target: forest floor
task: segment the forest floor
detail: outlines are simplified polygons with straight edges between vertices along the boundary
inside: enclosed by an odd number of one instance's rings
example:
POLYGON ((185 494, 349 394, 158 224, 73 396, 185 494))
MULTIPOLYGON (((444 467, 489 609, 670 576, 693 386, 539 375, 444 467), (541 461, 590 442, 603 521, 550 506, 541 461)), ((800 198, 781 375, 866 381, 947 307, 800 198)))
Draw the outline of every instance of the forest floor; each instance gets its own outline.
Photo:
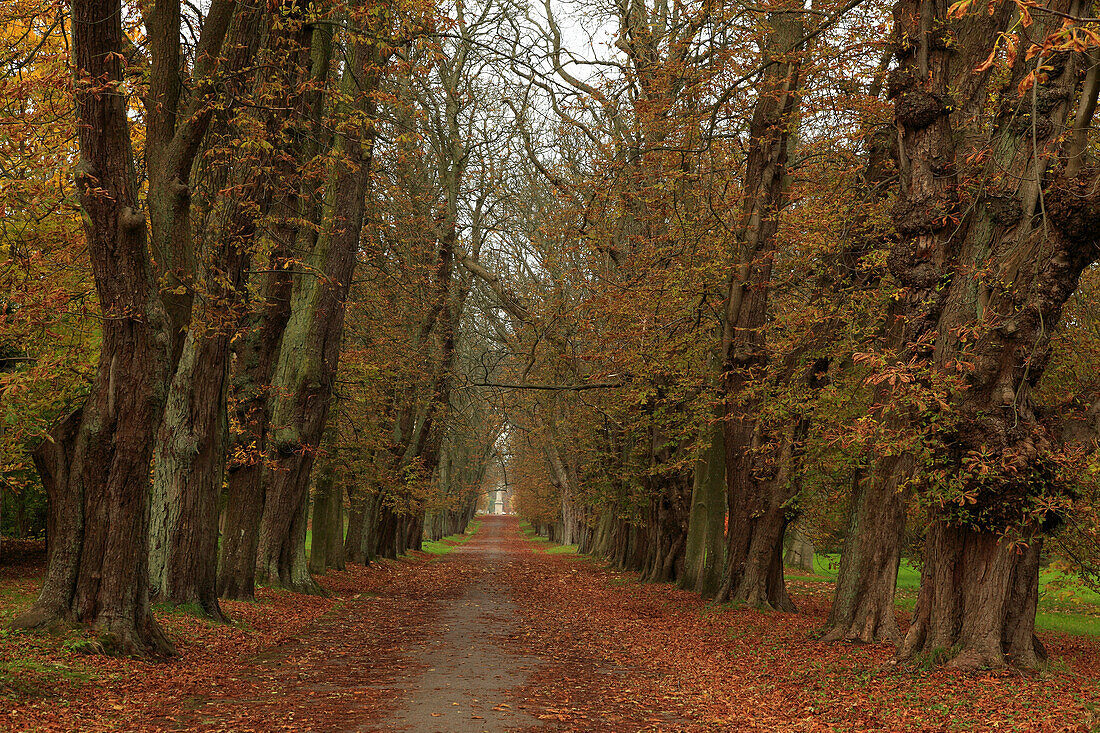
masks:
MULTIPOLYGON (((226 603, 234 625, 210 625, 186 611, 157 609, 180 654, 170 663, 82 656, 73 650, 74 634, 53 636, 6 630, 0 632, 0 730, 25 731, 482 731, 934 731, 949 730, 1100 731, 1100 638, 1042 633, 1053 659, 1047 670, 1030 676, 1008 671, 966 675, 938 669, 889 665, 889 647, 821 644, 814 639, 827 614, 830 592, 825 583, 793 581, 792 594, 802 613, 782 614, 708 603, 673 586, 638 583, 637 578, 525 536, 514 519, 492 517, 466 542, 445 542, 446 554, 417 553, 414 557, 329 573, 321 579, 332 595, 321 598, 262 589, 258 603, 226 603)), ((0 612, 6 615, 33 597, 39 578, 32 562, 0 571, 0 612)))

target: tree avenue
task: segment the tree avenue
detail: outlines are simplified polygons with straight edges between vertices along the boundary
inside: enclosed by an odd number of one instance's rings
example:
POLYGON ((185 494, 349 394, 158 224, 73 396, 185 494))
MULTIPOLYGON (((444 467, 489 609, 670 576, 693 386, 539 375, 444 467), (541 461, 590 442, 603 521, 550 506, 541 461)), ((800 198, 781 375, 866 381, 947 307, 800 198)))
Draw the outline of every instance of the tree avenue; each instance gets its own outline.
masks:
POLYGON ((466 530, 480 510, 507 506, 538 534, 652 582, 672 582, 711 601, 797 614, 805 597, 786 577, 836 572, 817 642, 890 644, 897 663, 1041 669, 1049 655, 1035 628, 1041 595, 1053 574, 1083 592, 1099 590, 1100 316, 1091 297, 1100 282, 1100 173, 1093 122, 1100 85, 1099 9, 1084 0, 717 2, 710 0, 399 2, 13 0, 0 6, 0 409, 1 532, 6 540, 44 535, 47 558, 36 599, 13 618, 17 629, 79 629, 80 650, 118 656, 173 657, 177 640, 157 619, 166 606, 230 624, 230 601, 255 601, 260 587, 324 596, 328 571, 392 560, 466 530), (898 570, 920 572, 911 613, 898 611, 898 570))

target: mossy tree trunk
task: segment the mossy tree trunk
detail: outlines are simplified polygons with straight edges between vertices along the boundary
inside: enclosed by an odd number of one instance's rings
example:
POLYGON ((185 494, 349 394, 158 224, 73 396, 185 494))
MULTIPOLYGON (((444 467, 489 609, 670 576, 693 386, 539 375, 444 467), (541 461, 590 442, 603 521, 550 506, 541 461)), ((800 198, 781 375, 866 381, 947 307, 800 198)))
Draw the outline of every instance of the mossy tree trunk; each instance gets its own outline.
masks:
POLYGON ((313 31, 296 5, 280 16, 284 22, 267 26, 261 43, 262 67, 272 71, 258 80, 254 102, 269 139, 282 141, 271 155, 276 180, 282 186, 277 193, 261 192, 258 215, 265 217, 271 249, 266 272, 259 277, 259 302, 252 304, 253 311, 235 345, 235 365, 230 381, 239 432, 231 444, 221 548, 219 553, 217 590, 220 597, 237 600, 254 600, 255 568, 260 521, 264 505, 269 391, 282 338, 290 316, 293 273, 288 264, 292 258, 298 230, 297 219, 301 215, 299 169, 304 165, 307 97, 302 90, 309 75, 313 31), (289 118, 272 113, 279 108, 293 110, 289 118))
MULTIPOLYGON (((198 286, 205 294, 188 330, 170 387, 165 415, 157 435, 151 500, 150 571, 154 596, 176 604, 197 603, 212 619, 225 620, 217 599, 216 579, 220 497, 224 480, 228 440, 227 396, 230 341, 238 325, 249 249, 255 233, 255 213, 247 204, 256 202, 258 192, 247 174, 256 170, 256 160, 231 154, 217 166, 207 163, 194 178, 201 195, 200 235, 210 256, 196 259, 195 268, 204 283, 198 286), (231 179, 240 197, 224 197, 231 179)), ((231 68, 242 68, 256 55, 263 17, 258 8, 243 4, 233 21, 226 40, 226 64, 231 68)), ((234 106, 221 109, 209 135, 223 145, 228 139, 234 106)), ((238 88, 236 97, 247 92, 238 88)))
POLYGON ((679 581, 680 587, 697 592, 706 597, 714 597, 721 588, 725 559, 726 481, 725 468, 725 450, 722 425, 717 422, 704 428, 700 435, 705 444, 696 460, 693 478, 692 503, 685 554, 684 571, 679 581))
MULTIPOLYGON (((1020 53, 1002 73, 979 64, 988 54, 989 40, 1018 22, 1015 5, 978 10, 950 19, 946 4, 901 0, 894 6, 898 64, 890 79, 901 146, 901 192, 893 215, 900 239, 889 257, 894 276, 913 291, 902 299, 908 332, 902 356, 930 372, 931 384, 947 405, 937 431, 921 432, 932 458, 921 470, 917 491, 935 496, 926 542, 922 582, 913 619, 898 655, 903 658, 951 649, 954 667, 1035 666, 1045 654, 1033 635, 1039 552, 1043 535, 1059 521, 1046 507, 1070 490, 1057 468, 1073 451, 1063 449, 1055 421, 1036 406, 1032 391, 1042 377, 1063 306, 1076 289, 1081 272, 1100 257, 1100 171, 1085 164, 1087 132, 1095 109, 1098 68, 1078 52, 1050 49, 1036 56, 1020 53), (982 193, 973 199, 961 196, 979 181, 982 193), (993 105, 995 116, 972 114, 993 105), (911 301, 925 293, 928 302, 911 301)), ((1052 0, 1030 25, 1031 38, 1042 39, 1084 8, 1075 0, 1052 0)))
POLYGON ((158 435, 158 446, 153 478, 152 537, 150 570, 151 580, 157 597, 176 604, 197 603, 209 617, 226 621, 218 603, 216 584, 219 502, 223 482, 228 428, 225 403, 229 344, 229 336, 208 337, 193 329, 185 340, 182 356, 170 388, 168 404, 158 435))
MULTIPOLYGON (((315 480, 312 519, 311 523, 312 535, 309 560, 309 571, 315 574, 323 574, 330 568, 341 570, 345 567, 343 509, 343 490, 337 480, 337 455, 331 453, 321 457, 315 480)), ((333 421, 327 430, 327 441, 331 447, 335 431, 333 421)))
MULTIPOLYGON (((305 592, 320 591, 299 557, 304 557, 304 533, 295 532, 297 510, 308 497, 309 475, 327 422, 342 341, 346 301, 356 263, 370 179, 375 97, 385 58, 373 39, 357 39, 348 56, 342 84, 343 92, 355 101, 342 118, 335 146, 337 155, 329 186, 332 198, 325 206, 324 227, 310 251, 311 271, 295 277, 290 319, 284 333, 273 378, 268 441, 271 468, 261 521, 256 561, 257 580, 305 592)), ((315 64, 328 64, 321 54, 314 53, 315 64)), ((313 75, 323 78, 328 74, 315 67, 313 75)))

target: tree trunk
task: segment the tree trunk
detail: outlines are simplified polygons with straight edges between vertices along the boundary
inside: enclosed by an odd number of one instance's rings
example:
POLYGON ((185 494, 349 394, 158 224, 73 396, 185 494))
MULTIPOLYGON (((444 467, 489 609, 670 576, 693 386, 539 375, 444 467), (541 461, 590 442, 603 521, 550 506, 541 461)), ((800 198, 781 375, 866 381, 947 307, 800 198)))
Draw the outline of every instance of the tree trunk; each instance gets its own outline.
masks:
POLYGON ((75 0, 72 5, 73 55, 80 158, 75 175, 88 249, 103 319, 101 348, 95 378, 82 409, 62 422, 36 452, 35 459, 50 498, 51 551, 46 576, 37 602, 13 621, 19 627, 35 627, 61 620, 85 622, 94 629, 104 652, 124 654, 172 654, 173 648, 150 612, 148 570, 149 467, 154 436, 162 414, 170 365, 170 328, 149 258, 146 220, 138 208, 126 97, 121 90, 123 49, 122 10, 119 0, 75 0))
POLYGON ((344 552, 344 535, 345 531, 344 510, 342 499, 343 491, 337 486, 333 500, 330 504, 330 515, 329 522, 332 529, 329 535, 329 544, 326 554, 326 560, 328 567, 338 570, 344 570, 346 566, 346 556, 344 552))
POLYGON ((367 551, 368 527, 375 517, 369 516, 373 495, 362 488, 355 488, 349 483, 347 490, 347 498, 349 506, 347 531, 344 546, 344 555, 347 562, 366 565, 371 561, 367 551))
POLYGON ((387 505, 379 493, 375 503, 377 520, 370 526, 372 530, 371 544, 374 556, 389 559, 395 559, 397 555, 395 548, 396 525, 397 519, 391 507, 387 505))
POLYGON ((797 484, 790 472, 795 463, 795 453, 800 436, 784 435, 774 460, 777 464, 771 477, 761 478, 754 476, 752 466, 757 464, 760 448, 754 435, 746 435, 744 425, 727 430, 727 465, 734 468, 727 473, 729 497, 726 575, 717 599, 742 601, 753 606, 788 612, 797 610, 786 591, 782 560, 782 551, 785 530, 793 515, 788 505, 797 484))
MULTIPOLYGON (((907 478, 911 475, 912 463, 907 457, 889 455, 889 441, 883 441, 886 448, 874 457, 882 469, 872 483, 861 468, 855 469, 852 478, 847 530, 829 619, 823 631, 823 639, 874 642, 899 639, 899 633, 894 610, 894 594, 908 499, 907 478)), ((858 212, 850 232, 851 240, 838 254, 836 272, 825 277, 818 287, 819 293, 828 294, 839 287, 868 291, 878 286, 884 273, 880 267, 867 267, 866 257, 888 244, 872 224, 873 206, 881 203, 888 193, 886 185, 893 178, 898 146, 895 130, 868 129, 865 136, 867 151, 860 177, 860 185, 867 192, 864 203, 869 210, 858 212)), ((883 347, 888 355, 902 344, 899 328, 904 323, 893 312, 897 307, 896 302, 890 305, 883 347)), ((887 55, 879 66, 879 73, 871 83, 869 95, 877 100, 882 90, 884 73, 889 60, 887 55)), ((820 338, 827 340, 847 324, 831 319, 824 324, 820 338)), ((897 414, 885 415, 876 413, 888 432, 900 428, 897 414)), ((888 389, 876 388, 872 403, 877 405, 889 400, 888 389)), ((837 364, 837 356, 832 356, 829 371, 837 364)))
MULTIPOLYGON (((255 233, 255 220, 243 202, 258 200, 259 193, 250 177, 258 168, 257 161, 231 154, 222 159, 211 159, 199 170, 208 176, 194 175, 203 200, 203 251, 213 253, 208 261, 191 262, 191 267, 205 282, 203 305, 187 332, 171 383, 166 411, 157 436, 152 493, 150 566, 153 594, 174 604, 197 603, 212 619, 225 620, 217 600, 217 568, 219 504, 224 478, 228 440, 227 397, 230 342, 236 327, 250 245, 255 233), (222 198, 231 180, 240 196, 222 198)), ((233 20, 226 41, 228 67, 242 68, 253 58, 259 46, 263 17, 257 8, 244 5, 233 20)), ((160 211, 164 235, 170 240, 192 236, 187 211, 160 211)), ((221 110, 211 135, 223 146, 229 139, 233 108, 221 110)), ((195 260, 180 253, 179 258, 195 260)))
POLYGON ((276 267, 266 280, 262 293, 263 309, 252 321, 238 348, 237 359, 240 369, 233 379, 237 400, 237 415, 240 431, 237 442, 245 457, 229 464, 223 536, 218 567, 217 589, 220 597, 235 600, 254 600, 255 568, 260 524, 264 503, 264 456, 268 419, 266 399, 282 333, 289 318, 291 280, 287 270, 276 267))
POLYGON ((343 90, 357 99, 358 114, 348 114, 335 144, 339 157, 329 185, 333 197, 325 212, 326 224, 310 254, 311 263, 324 278, 310 272, 295 278, 290 320, 282 340, 273 385, 269 459, 272 467, 260 530, 256 564, 258 580, 313 592, 320 590, 308 575, 295 575, 283 563, 286 558, 304 552, 304 548, 287 549, 293 511, 307 492, 309 473, 327 421, 342 339, 347 294, 354 271, 365 214, 365 202, 370 180, 374 102, 372 94, 380 80, 382 59, 376 46, 356 41, 344 71, 343 90))
MULTIPOLYGON (((1054 426, 1034 404, 1033 389, 1042 377, 1064 304, 1076 289, 1081 272, 1100 257, 1100 176, 1095 169, 1075 165, 1059 168, 1059 160, 1081 161, 1096 101, 1097 83, 1082 94, 1081 53, 1053 49, 1017 55, 1007 75, 978 66, 988 52, 988 40, 1016 23, 1016 8, 973 11, 952 22, 943 6, 905 0, 894 6, 899 60, 890 85, 902 150, 902 190, 893 216, 901 239, 890 254, 890 267, 901 284, 914 291, 905 296, 912 335, 903 356, 932 373, 930 386, 946 405, 944 418, 918 434, 931 458, 922 468, 921 481, 932 492, 933 520, 925 545, 925 569, 913 619, 899 657, 949 649, 956 667, 1035 665, 1042 656, 1033 634, 1040 539, 1059 519, 1049 508, 1074 489, 1057 467, 1075 459, 1073 449, 1064 450, 1054 426), (951 45, 922 29, 953 26, 951 45), (960 197, 977 180, 989 186, 975 199, 960 197), (970 113, 995 102, 995 118, 970 113), (1018 98, 1016 89, 1026 89, 1030 102, 1018 98), (928 301, 913 304, 911 298, 925 294, 928 301), (1040 62, 1045 73, 1032 75, 1040 62)), ((1054 0, 1030 27, 1030 38, 1041 39, 1063 27, 1062 17, 1077 15, 1081 5, 1071 0, 1054 0)), ((1093 63, 1087 75, 1095 83, 1098 71, 1093 63)))
POLYGON ((1046 657, 1045 650, 1034 634, 1041 538, 1035 538, 1022 549, 1015 541, 999 538, 990 533, 954 526, 950 522, 938 521, 930 529, 926 542, 926 562, 911 627, 898 654, 903 658, 925 655, 935 662, 950 659, 949 666, 965 669, 1003 666, 1008 662, 1021 667, 1035 669, 1046 657))
POLYGON ((643 580, 649 582, 673 582, 682 574, 687 534, 690 498, 689 477, 685 472, 676 471, 671 474, 660 476, 656 487, 651 489, 656 495, 652 500, 644 530, 645 536, 645 560, 640 566, 643 580))
POLYGON ((150 579, 158 597, 176 604, 197 603, 209 617, 226 621, 218 603, 216 583, 219 501, 223 482, 227 443, 226 382, 228 365, 229 335, 224 333, 212 336, 195 329, 188 333, 169 395, 169 400, 158 435, 158 454, 154 464, 152 530, 150 579))
POLYGON ((408 549, 418 551, 423 551, 423 514, 417 514, 410 517, 410 521, 409 542, 408 549))
POLYGON ((707 442, 705 449, 696 460, 692 496, 692 506, 685 554, 684 573, 680 580, 680 586, 709 598, 715 596, 721 587, 725 560, 726 485, 725 450, 722 424, 716 423, 706 427, 702 433, 707 442))
POLYGON ((328 456, 323 459, 321 468, 318 472, 315 485, 309 567, 310 572, 316 574, 324 574, 328 568, 343 569, 345 564, 343 526, 343 491, 335 479, 335 462, 334 457, 328 456))
POLYGON ((236 600, 252 600, 255 596, 255 570, 261 520, 265 499, 265 463, 269 414, 267 403, 282 337, 290 317, 293 276, 289 266, 299 228, 296 218, 300 215, 298 169, 305 164, 301 128, 308 100, 301 90, 308 75, 313 33, 296 6, 290 6, 282 17, 294 22, 273 24, 263 45, 266 63, 276 70, 257 91, 259 98, 274 97, 268 106, 293 110, 290 120, 269 112, 263 122, 270 140, 287 140, 272 157, 277 179, 283 186, 278 196, 262 196, 261 213, 268 216, 272 252, 260 288, 260 302, 238 342, 235 361, 237 368, 231 380, 239 432, 235 437, 234 456, 228 465, 227 498, 218 568, 217 586, 220 597, 236 600))
POLYGON ((875 643, 886 640, 896 642, 902 638, 896 617, 894 599, 904 530, 908 491, 905 483, 912 476, 912 458, 903 456, 878 456, 873 476, 865 476, 858 469, 854 477, 848 528, 842 551, 839 571, 829 618, 823 631, 822 641, 846 640, 875 643))
POLYGON ((718 596, 785 611, 795 610, 784 585, 781 555, 793 480, 788 474, 799 446, 788 429, 770 437, 770 427, 761 416, 760 382, 765 376, 767 359, 764 333, 779 213, 786 204, 787 163, 793 139, 790 132, 797 116, 801 78, 801 56, 806 50, 796 47, 804 32, 800 14, 782 12, 769 14, 765 55, 771 63, 762 77, 750 127, 741 220, 738 233, 739 246, 730 279, 721 347, 726 363, 725 393, 731 397, 725 432, 728 519, 726 573, 718 596), (764 457, 774 453, 775 467, 766 467, 764 457), (779 446, 767 449, 772 440, 779 446))
POLYGON ((793 567, 811 573, 815 573, 814 562, 814 547, 810 539, 796 525, 789 533, 791 539, 784 556, 784 566, 793 567))

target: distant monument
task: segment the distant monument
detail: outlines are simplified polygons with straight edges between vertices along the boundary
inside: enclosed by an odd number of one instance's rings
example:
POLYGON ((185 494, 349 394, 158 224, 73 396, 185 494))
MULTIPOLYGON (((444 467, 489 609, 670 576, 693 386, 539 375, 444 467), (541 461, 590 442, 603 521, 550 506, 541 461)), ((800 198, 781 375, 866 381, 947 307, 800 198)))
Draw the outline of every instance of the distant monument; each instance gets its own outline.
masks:
POLYGON ((492 515, 509 515, 513 513, 512 504, 512 495, 510 491, 507 487, 503 487, 490 492, 488 501, 487 512, 492 515))

